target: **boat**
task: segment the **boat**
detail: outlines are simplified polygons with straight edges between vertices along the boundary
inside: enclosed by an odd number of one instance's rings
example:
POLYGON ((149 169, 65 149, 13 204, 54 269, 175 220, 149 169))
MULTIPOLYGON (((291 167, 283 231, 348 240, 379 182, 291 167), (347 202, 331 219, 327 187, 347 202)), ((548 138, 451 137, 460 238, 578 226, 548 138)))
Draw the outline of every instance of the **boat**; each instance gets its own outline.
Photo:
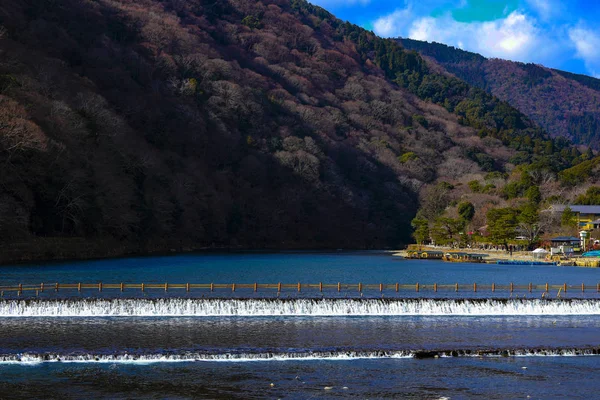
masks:
POLYGON ((456 262, 479 263, 485 263, 484 258, 488 256, 484 254, 478 254, 459 252, 446 252, 442 258, 443 261, 450 262, 456 262))

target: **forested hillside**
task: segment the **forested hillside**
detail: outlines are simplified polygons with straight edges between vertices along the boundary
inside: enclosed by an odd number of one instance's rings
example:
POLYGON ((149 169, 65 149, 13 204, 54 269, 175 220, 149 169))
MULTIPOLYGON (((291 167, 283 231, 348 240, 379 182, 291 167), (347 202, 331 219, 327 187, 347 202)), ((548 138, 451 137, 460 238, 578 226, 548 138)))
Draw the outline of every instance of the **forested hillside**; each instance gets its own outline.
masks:
MULTIPOLYGON (((397 246, 411 241, 410 220, 434 193, 462 188, 475 176, 505 179, 518 164, 530 172, 554 175, 594 156, 581 153, 563 138, 551 139, 525 115, 498 99, 451 76, 432 71, 417 53, 402 49, 395 41, 382 39, 301 0, 94 0, 5 0, 0 3, 0 235, 3 259, 107 256, 135 252, 182 250, 210 247, 279 248, 364 248, 397 246)), ((454 190, 432 213, 450 212, 461 192, 454 190)), ((486 197, 477 204, 479 214, 500 199, 488 185, 486 197)))
POLYGON ((496 59, 487 59, 478 54, 472 53, 441 44, 404 39, 398 41, 407 49, 415 50, 438 63, 449 72, 475 86, 483 89, 507 102, 527 115, 555 137, 567 137, 577 143, 600 149, 600 80, 590 77, 547 68, 539 65, 522 63, 496 59))

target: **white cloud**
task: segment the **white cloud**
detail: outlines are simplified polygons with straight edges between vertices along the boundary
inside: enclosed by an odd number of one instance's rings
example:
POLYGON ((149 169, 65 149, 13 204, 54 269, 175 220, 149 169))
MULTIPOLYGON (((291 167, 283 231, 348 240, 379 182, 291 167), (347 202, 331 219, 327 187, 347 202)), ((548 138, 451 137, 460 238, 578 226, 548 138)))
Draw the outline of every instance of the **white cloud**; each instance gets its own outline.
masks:
POLYGON ((540 45, 541 33, 534 19, 518 11, 514 11, 505 18, 493 21, 464 23, 455 21, 449 14, 439 18, 426 17, 416 20, 408 31, 408 37, 419 40, 439 42, 476 52, 488 57, 495 57, 521 61, 531 61, 532 52, 538 52, 538 58, 543 58, 540 45))
POLYGON ((399 9, 388 15, 377 19, 373 24, 373 31, 378 35, 384 37, 395 37, 402 36, 408 26, 411 24, 413 16, 410 7, 399 9))
MULTIPOLYGON (((408 37, 413 39, 438 42, 481 54, 487 57, 507 59, 516 61, 540 63, 559 69, 565 61, 573 57, 573 48, 585 63, 590 74, 600 75, 600 30, 592 31, 581 24, 574 28, 569 26, 567 20, 570 14, 566 12, 566 5, 559 0, 524 0, 527 4, 526 8, 521 8, 493 21, 458 22, 454 19, 451 11, 436 17, 431 17, 431 11, 427 11, 431 0, 405 0, 404 6, 389 14, 378 18, 373 24, 373 31, 381 37, 408 37)), ((455 0, 459 3, 465 0, 455 0)))
POLYGON ((576 56, 584 60, 587 70, 596 77, 600 77, 600 33, 583 27, 579 26, 569 30, 569 36, 576 50, 576 56))

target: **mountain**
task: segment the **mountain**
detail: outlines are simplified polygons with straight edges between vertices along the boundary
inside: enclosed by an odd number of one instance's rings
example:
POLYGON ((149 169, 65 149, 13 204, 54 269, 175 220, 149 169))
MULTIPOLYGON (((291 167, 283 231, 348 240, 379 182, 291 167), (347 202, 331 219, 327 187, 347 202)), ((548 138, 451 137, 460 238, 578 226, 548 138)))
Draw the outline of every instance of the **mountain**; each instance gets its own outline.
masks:
POLYGON ((488 59, 480 55, 434 42, 430 43, 408 39, 397 40, 404 48, 416 51, 438 64, 448 72, 472 85, 480 88, 507 102, 528 116, 555 137, 565 137, 571 139, 576 143, 600 149, 600 80, 591 77, 548 68, 540 65, 515 62, 498 59, 488 59))
MULTIPOLYGON (((96 0, 4 0, 0 5, 0 233, 3 259, 86 257, 208 248, 364 248, 398 246, 411 240, 410 222, 425 198, 430 199, 440 187, 466 188, 468 180, 505 176, 518 165, 553 174, 588 159, 563 138, 552 139, 530 119, 505 102, 448 74, 435 72, 416 52, 404 50, 393 40, 382 39, 302 0, 96 0)), ((442 211, 467 192, 458 189, 432 207, 442 211)), ((499 199, 489 191, 475 203, 479 214, 499 199)))

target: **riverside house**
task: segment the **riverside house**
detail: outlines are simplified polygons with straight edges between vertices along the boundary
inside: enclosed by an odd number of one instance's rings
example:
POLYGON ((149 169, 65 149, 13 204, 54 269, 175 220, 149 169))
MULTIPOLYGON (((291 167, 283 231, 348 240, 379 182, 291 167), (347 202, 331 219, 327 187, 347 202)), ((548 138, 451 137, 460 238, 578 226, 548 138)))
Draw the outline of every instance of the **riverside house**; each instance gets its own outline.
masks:
POLYGON ((553 205, 550 211, 562 213, 568 206, 576 216, 579 229, 582 230, 592 230, 600 228, 600 205, 553 205))

